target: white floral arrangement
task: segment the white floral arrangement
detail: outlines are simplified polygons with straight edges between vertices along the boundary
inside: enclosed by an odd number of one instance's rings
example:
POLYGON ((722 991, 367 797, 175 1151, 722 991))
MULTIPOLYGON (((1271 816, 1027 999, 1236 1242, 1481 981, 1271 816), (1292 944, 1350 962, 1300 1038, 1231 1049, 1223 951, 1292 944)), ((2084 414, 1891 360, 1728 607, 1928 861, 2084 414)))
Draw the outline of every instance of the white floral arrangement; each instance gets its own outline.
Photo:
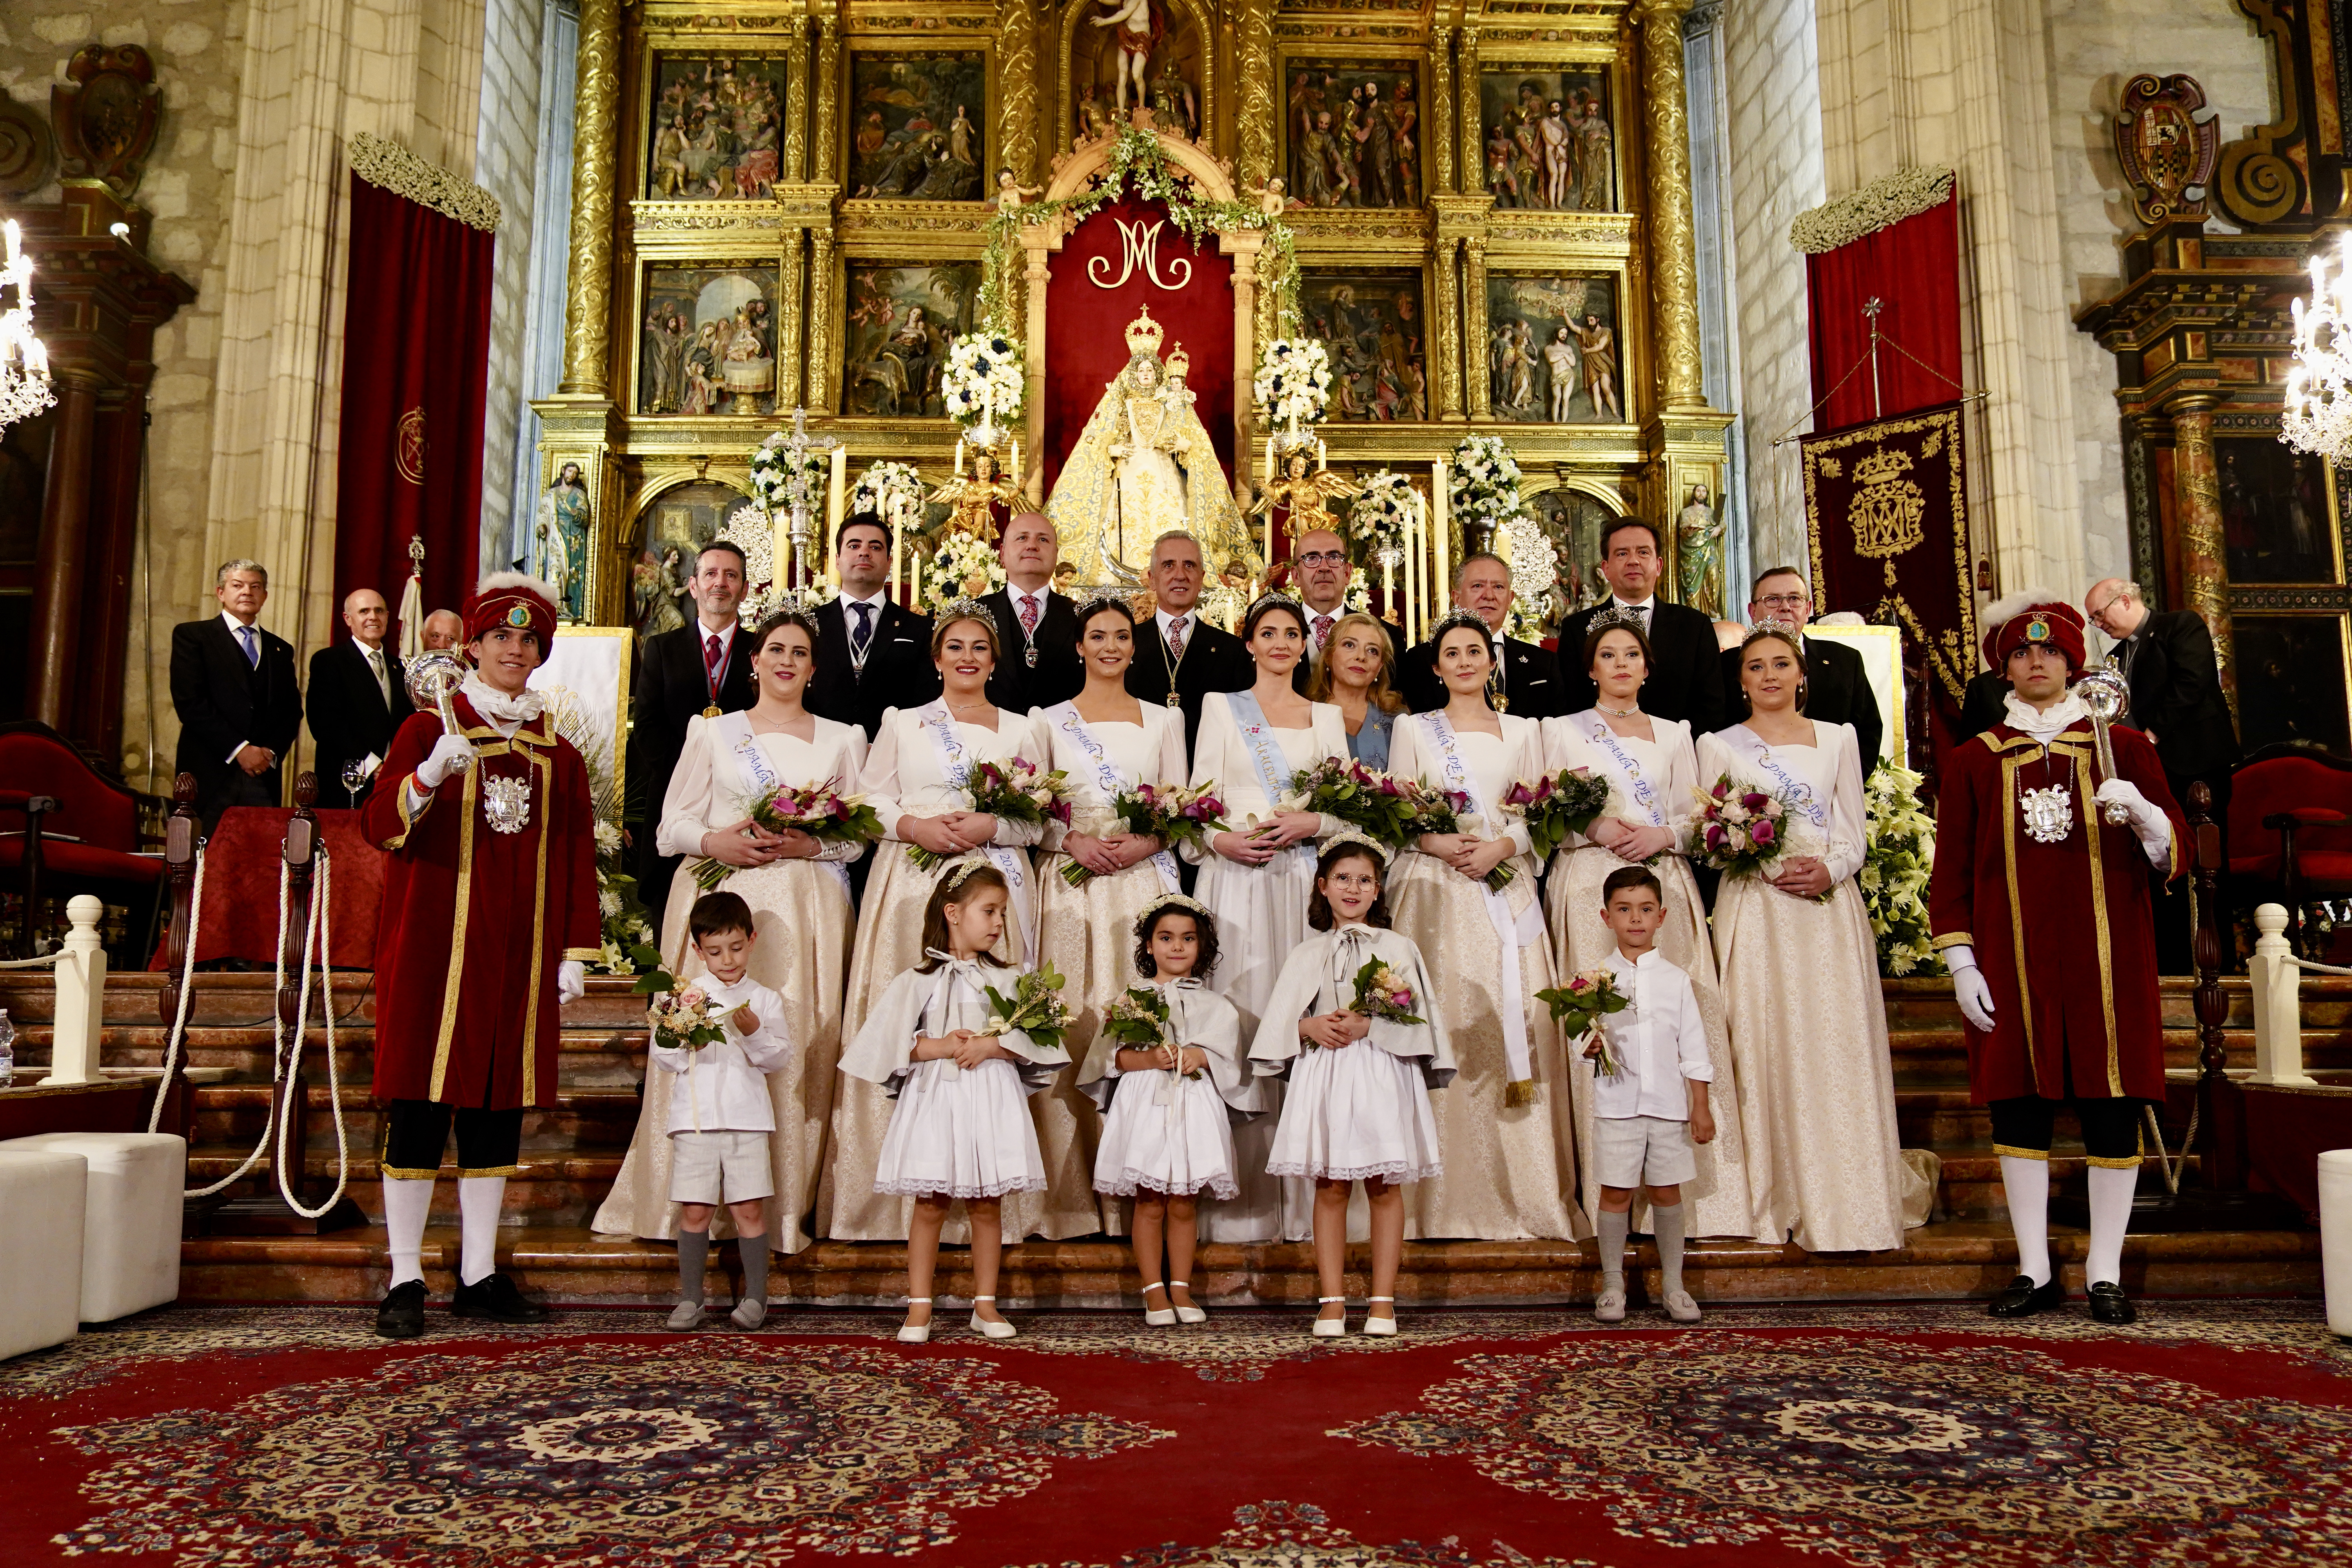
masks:
POLYGON ((1476 523, 1491 527, 1499 526, 1523 510, 1519 488, 1521 471, 1508 445, 1499 436, 1474 435, 1466 437, 1454 449, 1449 468, 1449 504, 1454 519, 1465 525, 1476 523))
POLYGON ((1323 342, 1313 339, 1276 338, 1263 346, 1253 382, 1255 403, 1274 423, 1293 426, 1321 420, 1325 416, 1331 377, 1328 354, 1323 342))
POLYGON ((946 414, 968 429, 985 425, 994 428, 1013 422, 1021 413, 1025 384, 1021 346, 1014 340, 988 331, 960 336, 950 344, 941 382, 946 414))
POLYGON ((1921 807, 1916 793, 1923 775, 1888 760, 1879 760, 1865 783, 1867 852, 1858 879, 1876 942, 1881 972, 1886 976, 1933 975, 1945 972, 1931 947, 1929 920, 1926 901, 1935 849, 1935 821, 1921 807))
POLYGON ((1423 517, 1425 502, 1405 474, 1383 468, 1368 476, 1349 512, 1349 531, 1376 556, 1380 551, 1402 549, 1409 524, 1423 517))
MULTIPOLYGON (((755 501, 772 519, 790 511, 792 499, 793 454, 782 432, 772 432, 751 453, 750 463, 751 486, 755 501)), ((807 477, 804 500, 813 512, 822 511, 830 478, 830 458, 824 452, 811 450, 802 456, 801 465, 807 477)))
POLYGON ((1371 613, 1369 578, 1363 568, 1351 566, 1348 582, 1343 593, 1342 608, 1345 613, 1371 613))
POLYGON ((923 595, 927 604, 939 605, 959 598, 977 598, 1006 584, 1005 574, 995 552, 973 535, 950 531, 942 538, 935 553, 924 564, 920 573, 923 595))
POLYGON ((911 464, 885 460, 871 463, 853 486, 846 503, 849 515, 868 511, 887 518, 919 516, 925 494, 919 472, 911 464))

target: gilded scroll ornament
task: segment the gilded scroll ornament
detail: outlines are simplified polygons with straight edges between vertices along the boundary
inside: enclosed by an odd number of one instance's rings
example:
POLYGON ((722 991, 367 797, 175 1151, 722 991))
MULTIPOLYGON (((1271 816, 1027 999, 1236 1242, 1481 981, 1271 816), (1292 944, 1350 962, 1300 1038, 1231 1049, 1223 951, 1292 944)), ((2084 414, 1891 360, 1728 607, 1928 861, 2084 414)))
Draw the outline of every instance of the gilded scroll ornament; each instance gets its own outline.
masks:
POLYGON ((615 184, 614 165, 619 101, 619 0, 581 0, 576 88, 573 183, 564 373, 560 390, 568 395, 598 396, 607 394, 615 184))
POLYGON ((996 60, 1000 105, 997 144, 1001 151, 1000 166, 1012 168, 1017 184, 1025 184, 1036 178, 1038 150, 1036 64, 1038 17, 1036 0, 1001 0, 997 9, 996 60))

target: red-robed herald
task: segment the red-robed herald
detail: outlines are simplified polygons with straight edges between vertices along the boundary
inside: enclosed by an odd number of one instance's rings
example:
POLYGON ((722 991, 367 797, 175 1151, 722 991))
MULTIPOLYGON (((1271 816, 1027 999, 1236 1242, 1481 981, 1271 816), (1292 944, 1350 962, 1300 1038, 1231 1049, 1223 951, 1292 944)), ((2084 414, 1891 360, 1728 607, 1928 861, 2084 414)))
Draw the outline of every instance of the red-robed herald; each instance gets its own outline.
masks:
POLYGON ((374 1093, 379 1100, 424 1100, 488 1110, 555 1105, 560 1018, 555 980, 562 961, 596 957, 602 938, 594 857, 593 810, 584 763, 544 713, 507 739, 484 722, 461 692, 453 697, 456 716, 477 750, 475 765, 445 780, 413 816, 406 810, 407 784, 442 733, 437 715, 423 712, 408 718, 394 738, 361 817, 365 837, 387 851, 377 945, 374 1093), (529 781, 529 819, 519 832, 497 831, 483 808, 484 789, 492 780, 529 781))
MULTIPOLYGON (((2042 746, 2004 723, 1951 752, 1940 789, 1928 910, 1935 948, 1969 943, 1991 994, 1996 1028, 1990 1035, 1968 1030, 1971 1100, 1978 1104, 2023 1096, 2162 1099, 2165 1073, 2151 898, 2155 870, 2129 826, 2105 824, 2093 797, 2099 781, 2091 724, 2080 720, 2042 746), (2029 833, 2022 792, 2063 786, 2072 821, 2064 838, 2044 844, 2029 833)), ((2169 793, 2154 746, 2137 731, 2116 726, 2110 731, 2116 773, 2163 810, 2173 826, 2167 880, 2184 872, 2187 825, 2169 793)))

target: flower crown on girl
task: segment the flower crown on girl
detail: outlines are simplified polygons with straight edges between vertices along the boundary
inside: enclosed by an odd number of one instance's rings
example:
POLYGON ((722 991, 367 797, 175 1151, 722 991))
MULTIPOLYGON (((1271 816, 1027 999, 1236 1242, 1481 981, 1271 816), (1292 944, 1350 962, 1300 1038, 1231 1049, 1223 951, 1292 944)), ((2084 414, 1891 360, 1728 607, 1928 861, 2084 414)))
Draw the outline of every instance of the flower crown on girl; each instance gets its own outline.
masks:
POLYGON ((1178 910, 1213 922, 1214 913, 1200 901, 1181 893, 1169 893, 1154 900, 1139 913, 1132 926, 1133 935, 1139 940, 1145 939, 1160 916, 1170 910, 1178 910))
POLYGON ((1344 846, 1360 847, 1370 852, 1384 872, 1395 852, 1376 839, 1351 826, 1343 827, 1322 840, 1318 851, 1318 860, 1328 858, 1333 850, 1344 846))
POLYGON ((947 893, 950 894, 975 872, 992 864, 988 857, 977 852, 972 852, 948 863, 944 870, 941 885, 947 893))

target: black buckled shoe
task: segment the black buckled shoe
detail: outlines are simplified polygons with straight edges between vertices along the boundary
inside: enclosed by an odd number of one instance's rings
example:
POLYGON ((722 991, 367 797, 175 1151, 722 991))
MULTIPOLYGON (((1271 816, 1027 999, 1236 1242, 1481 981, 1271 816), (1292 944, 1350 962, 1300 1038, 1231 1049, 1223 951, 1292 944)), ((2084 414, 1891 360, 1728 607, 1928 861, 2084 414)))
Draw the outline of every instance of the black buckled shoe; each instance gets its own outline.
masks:
POLYGON ((2118 1282, 2099 1281, 2088 1285, 2087 1295, 2092 1317, 2099 1323, 2112 1325, 2128 1325, 2137 1321, 2137 1311, 2118 1282))
POLYGON ((2046 1285, 2035 1286, 2029 1276, 2020 1274, 1986 1309, 1989 1316, 2008 1319, 2021 1318, 2057 1309, 2064 1303, 2065 1291, 2060 1277, 2054 1271, 2046 1285))
POLYGON ((396 1340, 412 1339, 421 1336, 424 1331, 424 1311, 427 1289, 423 1279, 413 1279, 394 1286, 380 1302, 373 1331, 380 1337, 396 1340))
POLYGON ((509 1276, 502 1271, 495 1271, 473 1285, 458 1284, 451 1309, 457 1317, 484 1319, 513 1323, 532 1323, 545 1321, 550 1314, 545 1307, 524 1297, 509 1276))

